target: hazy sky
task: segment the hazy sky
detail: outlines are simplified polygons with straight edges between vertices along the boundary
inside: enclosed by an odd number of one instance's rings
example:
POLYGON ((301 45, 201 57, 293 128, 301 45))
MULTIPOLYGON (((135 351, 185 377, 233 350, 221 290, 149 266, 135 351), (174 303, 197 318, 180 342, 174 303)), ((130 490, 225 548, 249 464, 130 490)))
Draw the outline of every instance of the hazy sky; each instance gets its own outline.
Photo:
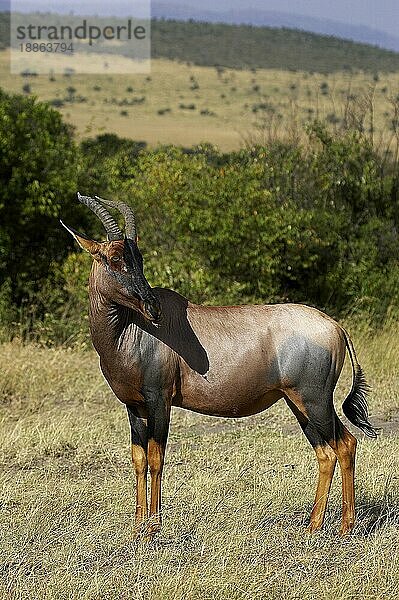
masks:
MULTIPOLYGON (((399 32, 399 0, 247 0, 201 0, 201 6, 210 10, 218 10, 245 6, 294 14, 298 14, 341 21, 345 23, 365 25, 372 28, 381 30, 397 36, 399 32)), ((170 4, 179 4, 191 6, 198 6, 198 0, 171 0, 170 4)))
MULTIPOLYGON (((73 10, 76 14, 101 15, 120 15, 133 14, 136 16, 148 17, 150 13, 150 0, 51 0, 10 0, 12 11, 32 12, 39 11, 44 12, 48 11, 52 12, 65 14, 73 10), (134 6, 134 11, 131 10, 134 6)), ((188 6, 193 6, 190 2, 188 6)))
MULTIPOLYGON (((158 0, 166 5, 180 5, 217 11, 235 8, 252 7, 260 9, 310 16, 325 19, 330 19, 346 23, 363 25, 389 33, 395 36, 399 35, 399 0, 168 0, 158 0)), ((149 0, 78 0, 11 0, 14 7, 23 5, 27 8, 51 8, 55 11, 57 6, 66 7, 79 13, 85 7, 91 8, 87 13, 111 14, 127 14, 129 7, 148 4, 149 0)))

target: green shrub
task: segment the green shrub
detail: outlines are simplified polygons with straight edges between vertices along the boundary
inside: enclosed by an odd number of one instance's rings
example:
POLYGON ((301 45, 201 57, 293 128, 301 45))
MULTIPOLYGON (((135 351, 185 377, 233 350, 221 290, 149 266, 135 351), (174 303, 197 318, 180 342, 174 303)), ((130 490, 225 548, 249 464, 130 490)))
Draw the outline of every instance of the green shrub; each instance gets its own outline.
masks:
POLYGON ((212 304, 261 303, 286 301, 307 302, 338 316, 350 313, 380 321, 399 313, 399 195, 398 164, 376 153, 370 142, 357 131, 330 132, 320 122, 308 127, 309 140, 306 146, 276 142, 264 147, 252 147, 225 154, 207 143, 187 150, 170 146, 147 151, 145 144, 106 134, 82 142, 79 149, 74 144, 69 129, 49 106, 21 96, 0 95, 1 170, 0 213, 0 315, 3 337, 17 335, 47 343, 83 344, 87 342, 87 280, 91 258, 77 250, 67 235, 61 234, 58 216, 84 233, 103 241, 105 235, 100 221, 73 199, 74 191, 129 201, 135 210, 146 274, 152 285, 171 287, 196 302, 212 304))
MULTIPOLYGON (((390 284, 383 287, 382 266, 391 273, 397 268, 399 254, 395 223, 389 203, 381 194, 381 179, 376 178, 379 165, 365 141, 351 135, 343 139, 323 138, 324 131, 316 128, 312 131, 314 152, 306 153, 299 148, 278 146, 269 151, 261 148, 224 156, 205 146, 189 153, 173 148, 143 153, 127 169, 125 163, 123 184, 110 192, 124 198, 131 198, 138 217, 148 274, 153 283, 175 288, 198 302, 219 303, 289 301, 304 301, 338 312, 376 308, 382 312, 376 289, 386 289, 387 298, 393 298, 390 284)), ((392 182, 387 175, 385 192, 392 198, 392 182)))
POLYGON ((23 297, 30 297, 35 294, 48 275, 53 259, 62 260, 72 245, 61 244, 58 217, 61 212, 67 217, 70 213, 69 206, 76 188, 79 166, 78 151, 72 139, 71 129, 63 123, 60 114, 44 103, 36 102, 34 98, 7 94, 0 90, 0 242, 0 283, 10 278, 14 301, 19 304, 23 297))

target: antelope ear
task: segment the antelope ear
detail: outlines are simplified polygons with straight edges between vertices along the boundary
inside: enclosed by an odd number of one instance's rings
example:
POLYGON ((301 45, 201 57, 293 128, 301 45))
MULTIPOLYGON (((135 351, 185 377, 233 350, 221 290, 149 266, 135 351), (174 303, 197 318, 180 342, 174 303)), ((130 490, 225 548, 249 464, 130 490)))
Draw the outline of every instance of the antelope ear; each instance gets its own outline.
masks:
POLYGON ((102 245, 98 242, 89 238, 83 234, 78 233, 77 231, 72 228, 68 226, 60 220, 61 225, 72 235, 77 242, 84 250, 88 252, 97 260, 99 260, 98 256, 101 246, 102 245))

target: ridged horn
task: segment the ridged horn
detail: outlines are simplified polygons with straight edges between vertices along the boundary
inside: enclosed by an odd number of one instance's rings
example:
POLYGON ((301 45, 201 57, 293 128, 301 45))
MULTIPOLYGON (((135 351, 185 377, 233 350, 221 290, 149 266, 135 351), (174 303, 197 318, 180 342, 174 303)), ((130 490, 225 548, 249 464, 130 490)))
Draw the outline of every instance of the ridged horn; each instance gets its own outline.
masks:
POLYGON ((106 231, 109 240, 112 241, 123 240, 123 234, 121 230, 115 220, 107 210, 100 204, 98 200, 88 196, 83 196, 78 192, 77 194, 78 200, 89 208, 101 221, 106 231))
POLYGON ((131 207, 127 204, 121 201, 114 201, 106 200, 95 195, 96 200, 106 205, 119 211, 123 216, 125 220, 125 233, 126 237, 135 241, 137 240, 136 225, 135 216, 131 207))

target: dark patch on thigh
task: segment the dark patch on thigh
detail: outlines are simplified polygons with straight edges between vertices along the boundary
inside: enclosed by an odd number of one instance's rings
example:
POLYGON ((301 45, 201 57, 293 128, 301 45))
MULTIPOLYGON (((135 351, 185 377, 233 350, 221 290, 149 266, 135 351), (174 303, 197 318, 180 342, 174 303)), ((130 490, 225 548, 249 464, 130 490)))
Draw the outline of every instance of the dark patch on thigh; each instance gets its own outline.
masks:
POLYGON ((281 389, 288 388, 294 388, 300 390, 304 396, 308 396, 310 391, 314 389, 323 390, 328 386, 334 377, 333 360, 331 351, 321 346, 302 334, 294 334, 285 340, 282 344, 278 346, 276 356, 269 366, 267 377, 275 385, 280 385, 281 389))

